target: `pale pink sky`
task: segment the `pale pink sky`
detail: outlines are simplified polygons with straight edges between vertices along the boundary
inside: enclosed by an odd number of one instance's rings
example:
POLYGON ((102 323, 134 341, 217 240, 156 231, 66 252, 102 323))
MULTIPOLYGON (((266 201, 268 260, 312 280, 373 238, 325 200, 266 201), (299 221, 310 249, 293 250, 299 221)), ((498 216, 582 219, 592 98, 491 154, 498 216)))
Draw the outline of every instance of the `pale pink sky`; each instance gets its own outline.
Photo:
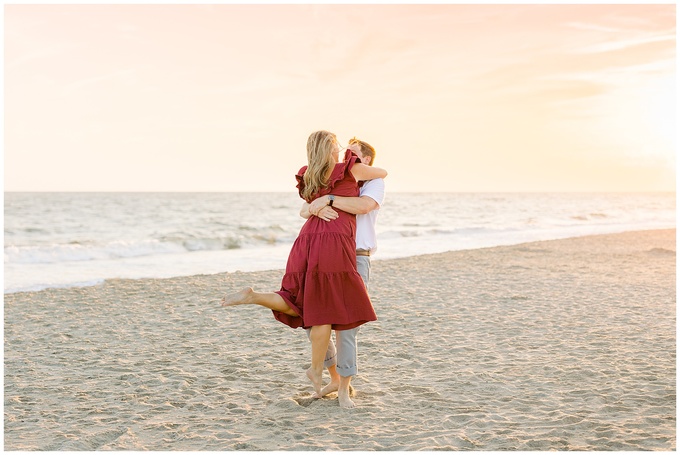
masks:
POLYGON ((355 135, 373 144, 378 151, 377 165, 389 169, 389 191, 675 191, 676 5, 267 5, 4 5, 4 39, 5 124, 4 171, 5 191, 295 191, 293 175, 306 161, 305 143, 310 133, 321 128, 335 132, 343 142, 355 135))

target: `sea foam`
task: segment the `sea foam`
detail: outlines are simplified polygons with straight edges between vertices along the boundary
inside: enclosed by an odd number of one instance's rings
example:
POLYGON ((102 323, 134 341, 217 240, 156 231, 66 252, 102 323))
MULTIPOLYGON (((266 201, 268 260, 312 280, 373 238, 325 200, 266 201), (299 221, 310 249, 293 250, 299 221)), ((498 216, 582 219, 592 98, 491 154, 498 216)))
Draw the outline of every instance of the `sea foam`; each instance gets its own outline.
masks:
MULTIPOLYGON (((4 247, 5 293, 44 287, 76 286, 112 278, 165 277, 236 271, 251 271, 284 268, 289 250, 305 220, 298 215, 302 200, 294 193, 5 193, 5 243, 4 247)), ((374 260, 587 235, 675 227, 675 195, 671 193, 516 194, 428 193, 388 193, 377 220, 378 250, 374 260)))

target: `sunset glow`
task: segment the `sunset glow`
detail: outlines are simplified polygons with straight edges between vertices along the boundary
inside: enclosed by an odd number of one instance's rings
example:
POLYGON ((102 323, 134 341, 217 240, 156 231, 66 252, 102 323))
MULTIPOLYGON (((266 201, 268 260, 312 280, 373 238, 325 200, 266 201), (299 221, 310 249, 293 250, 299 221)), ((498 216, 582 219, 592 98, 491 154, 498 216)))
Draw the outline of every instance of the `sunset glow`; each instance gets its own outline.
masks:
POLYGON ((5 191, 295 191, 294 173, 305 163, 307 135, 320 128, 335 132, 343 143, 354 135, 376 146, 376 165, 389 169, 389 191, 675 191, 676 7, 671 5, 267 5, 4 5, 5 70, 5 191))

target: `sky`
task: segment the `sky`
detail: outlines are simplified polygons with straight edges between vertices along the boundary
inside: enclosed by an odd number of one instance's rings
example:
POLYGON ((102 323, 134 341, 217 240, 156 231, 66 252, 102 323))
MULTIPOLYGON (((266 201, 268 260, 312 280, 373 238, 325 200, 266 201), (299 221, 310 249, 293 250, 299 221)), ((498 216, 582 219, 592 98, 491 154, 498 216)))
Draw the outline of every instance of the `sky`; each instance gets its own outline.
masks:
POLYGON ((344 145, 353 135, 372 144, 378 152, 375 164, 388 170, 387 191, 515 192, 554 191, 676 191, 676 5, 513 4, 251 5, 222 4, 36 5, 4 5, 4 191, 296 191, 294 175, 306 161, 306 138, 316 130, 333 131, 344 145))

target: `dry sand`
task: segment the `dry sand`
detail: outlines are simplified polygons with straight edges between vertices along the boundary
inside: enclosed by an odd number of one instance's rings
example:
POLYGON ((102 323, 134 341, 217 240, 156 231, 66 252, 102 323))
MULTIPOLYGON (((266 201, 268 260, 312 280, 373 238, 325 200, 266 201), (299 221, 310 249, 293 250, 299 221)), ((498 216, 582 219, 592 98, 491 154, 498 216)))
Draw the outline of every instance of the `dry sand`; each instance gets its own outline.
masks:
POLYGON ((282 271, 203 276, 160 280, 112 280, 98 286, 5 295, 4 441, 6 450, 486 450, 676 450, 675 229, 578 238, 374 262, 371 293, 380 321, 363 326, 360 335, 360 371, 355 381, 357 409, 339 409, 336 397, 313 401, 305 375, 310 353, 305 333, 277 323, 268 310, 252 306, 222 308, 215 301, 228 291, 252 284, 258 290, 277 290, 282 271))

